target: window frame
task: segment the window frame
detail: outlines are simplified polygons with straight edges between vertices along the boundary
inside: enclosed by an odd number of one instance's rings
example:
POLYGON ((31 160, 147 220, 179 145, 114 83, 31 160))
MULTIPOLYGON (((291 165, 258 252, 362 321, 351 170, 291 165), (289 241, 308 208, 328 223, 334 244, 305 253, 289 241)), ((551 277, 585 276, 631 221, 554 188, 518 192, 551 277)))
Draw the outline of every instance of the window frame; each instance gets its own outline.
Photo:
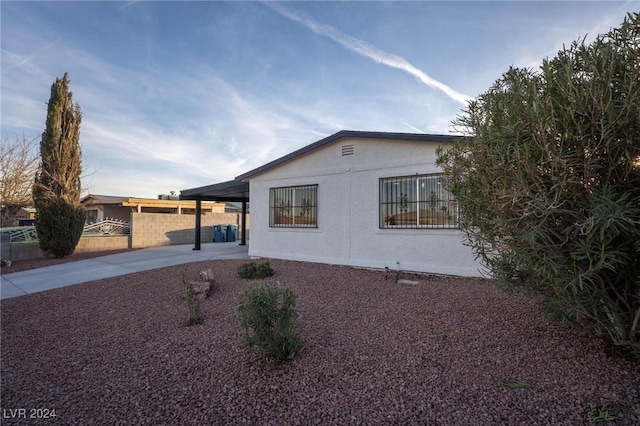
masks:
POLYGON ((455 198, 442 184, 443 173, 430 173, 428 174, 421 174, 383 177, 379 178, 379 229, 459 229, 460 213, 459 203, 455 198), (399 187, 395 192, 388 189, 392 184, 394 188, 399 187))
POLYGON ((269 188, 269 228, 318 229, 318 184, 306 184, 304 185, 298 185, 269 188), (310 191, 309 197, 306 197, 298 195, 303 191, 310 191), (278 220, 278 217, 282 218, 284 214, 290 222, 282 222, 282 219, 278 220))

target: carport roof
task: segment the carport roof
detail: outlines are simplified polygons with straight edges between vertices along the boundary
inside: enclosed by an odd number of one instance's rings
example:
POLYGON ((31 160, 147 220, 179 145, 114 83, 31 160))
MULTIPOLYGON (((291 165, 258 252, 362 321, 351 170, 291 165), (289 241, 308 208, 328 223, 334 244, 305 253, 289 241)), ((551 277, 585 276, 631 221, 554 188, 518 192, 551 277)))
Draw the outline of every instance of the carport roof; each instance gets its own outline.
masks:
POLYGON ((180 191, 180 200, 192 200, 213 201, 240 202, 249 202, 249 183, 236 180, 233 180, 205 186, 183 190, 180 191))

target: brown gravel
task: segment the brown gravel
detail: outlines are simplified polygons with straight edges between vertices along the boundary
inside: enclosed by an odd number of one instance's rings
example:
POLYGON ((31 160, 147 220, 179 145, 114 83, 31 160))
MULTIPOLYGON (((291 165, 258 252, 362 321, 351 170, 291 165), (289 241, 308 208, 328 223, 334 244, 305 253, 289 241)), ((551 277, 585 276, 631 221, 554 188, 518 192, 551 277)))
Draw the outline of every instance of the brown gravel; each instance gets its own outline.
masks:
POLYGON ((418 286, 402 286, 384 280, 384 273, 335 266, 272 260, 277 280, 289 284, 298 295, 299 327, 306 347, 290 364, 274 365, 244 346, 233 316, 239 294, 252 283, 238 278, 236 271, 242 260, 188 264, 190 274, 211 267, 219 284, 217 292, 203 302, 204 325, 185 327, 187 311, 180 280, 182 265, 82 284, 2 301, 1 398, 3 424, 45 424, 38 421, 8 418, 14 409, 25 408, 26 415, 47 413, 36 409, 55 410, 56 418, 48 424, 261 425, 355 424, 422 425, 535 424, 572 425, 587 424, 586 416, 593 404, 614 403, 634 412, 619 415, 619 424, 628 425, 640 423, 640 366, 618 355, 607 354, 602 342, 592 340, 567 327, 549 323, 532 297, 501 293, 490 280, 419 276, 418 286), (511 389, 503 384, 507 380, 527 382, 527 389, 511 389))

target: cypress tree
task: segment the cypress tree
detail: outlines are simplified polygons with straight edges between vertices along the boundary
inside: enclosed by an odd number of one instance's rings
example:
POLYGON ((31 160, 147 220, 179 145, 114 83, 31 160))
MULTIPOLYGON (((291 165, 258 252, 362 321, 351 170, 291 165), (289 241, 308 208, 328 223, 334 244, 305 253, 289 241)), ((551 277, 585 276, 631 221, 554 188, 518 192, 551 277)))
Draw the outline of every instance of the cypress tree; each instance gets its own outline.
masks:
POLYGON ((47 256, 63 257, 73 253, 82 233, 86 217, 86 212, 80 202, 82 162, 79 135, 81 119, 81 111, 78 104, 73 104, 72 94, 69 90, 69 80, 66 72, 62 79, 57 78, 51 88, 51 94, 48 106, 46 125, 40 145, 41 164, 35 178, 33 190, 33 197, 37 215, 36 227, 40 243, 40 247, 47 256))

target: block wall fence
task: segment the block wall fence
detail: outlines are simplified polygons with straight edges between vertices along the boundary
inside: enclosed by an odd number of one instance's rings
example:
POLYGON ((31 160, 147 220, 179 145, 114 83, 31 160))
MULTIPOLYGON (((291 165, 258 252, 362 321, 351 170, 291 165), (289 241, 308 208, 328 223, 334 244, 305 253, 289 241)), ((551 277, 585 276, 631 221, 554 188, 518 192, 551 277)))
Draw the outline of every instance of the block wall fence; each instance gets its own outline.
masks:
MULTIPOLYGON (((147 213, 131 213, 131 248, 140 248, 157 246, 195 243, 195 217, 191 215, 182 215, 147 213)), ((213 242, 213 229, 214 225, 226 225, 231 224, 240 225, 241 215, 234 213, 212 213, 201 216, 201 239, 202 243, 213 242)), ((247 215, 247 232, 250 227, 249 215, 247 215)), ((239 230, 236 239, 240 239, 239 230)))
MULTIPOLYGON (((131 213, 131 235, 95 236, 82 235, 74 253, 78 253, 152 247, 158 246, 195 243, 195 215, 184 215, 149 213, 131 213)), ((239 227, 242 215, 234 213, 211 213, 201 216, 201 243, 213 242, 213 226, 235 224, 239 227)), ((2 240, 2 257, 13 261, 30 259, 42 257, 42 253, 37 242, 25 243, 9 243, 8 238, 2 240)), ((247 229, 246 238, 249 239, 250 217, 247 214, 247 229)), ((239 228, 236 241, 240 240, 239 228)))

